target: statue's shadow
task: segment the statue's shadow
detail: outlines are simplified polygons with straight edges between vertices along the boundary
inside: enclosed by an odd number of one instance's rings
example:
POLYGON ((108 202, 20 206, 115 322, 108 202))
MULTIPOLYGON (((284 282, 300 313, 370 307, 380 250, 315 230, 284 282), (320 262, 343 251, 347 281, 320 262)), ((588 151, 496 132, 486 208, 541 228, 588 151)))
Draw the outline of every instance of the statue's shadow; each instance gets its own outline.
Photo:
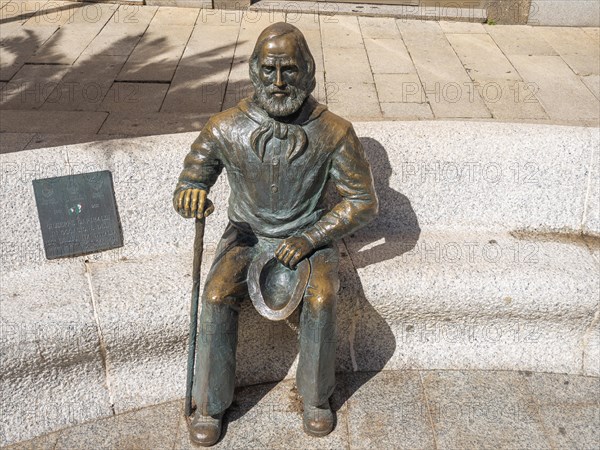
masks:
MULTIPOLYGON (((338 302, 336 367, 338 383, 332 399, 333 410, 340 409, 364 383, 386 367, 396 350, 395 335, 387 322, 376 308, 390 299, 373 298, 374 292, 365 293, 361 277, 370 277, 375 271, 382 282, 394 282, 395 274, 387 272, 394 265, 385 263, 413 249, 419 239, 420 229, 416 215, 407 197, 390 186, 393 170, 385 148, 376 140, 371 138, 360 138, 372 167, 377 192, 380 202, 380 211, 378 217, 366 227, 340 243, 340 275, 341 285, 338 302), (352 377, 351 372, 366 372, 360 377, 352 377), (377 264, 382 267, 368 267, 377 264)), ((291 316, 288 322, 271 322, 259 315, 248 300, 243 303, 240 319, 237 359, 238 363, 237 374, 238 383, 250 388, 238 388, 235 400, 226 417, 226 421, 235 421, 246 414, 271 391, 274 385, 252 386, 261 383, 278 381, 294 373, 289 373, 298 352, 298 340, 295 328, 298 324, 298 310, 291 316)), ((283 401, 275 396, 268 403, 283 401)), ((293 394, 289 394, 291 408, 293 394)))
POLYGON ((393 170, 387 151, 376 139, 365 137, 360 139, 371 165, 380 205, 379 215, 373 222, 344 240, 350 265, 349 270, 344 271, 340 293, 338 324, 340 342, 338 356, 338 369, 344 373, 338 377, 338 390, 332 402, 334 408, 339 409, 364 384, 386 367, 396 350, 396 337, 387 320, 380 314, 380 310, 389 310, 389 303, 393 299, 378 297, 386 289, 378 289, 378 285, 402 282, 396 279, 395 264, 401 264, 398 257, 415 248, 421 231, 416 214, 408 198, 391 186, 393 170), (365 372, 361 377, 352 377, 351 372, 365 372), (350 353, 351 361, 344 357, 350 353), (347 340, 348 350, 343 347, 347 340))

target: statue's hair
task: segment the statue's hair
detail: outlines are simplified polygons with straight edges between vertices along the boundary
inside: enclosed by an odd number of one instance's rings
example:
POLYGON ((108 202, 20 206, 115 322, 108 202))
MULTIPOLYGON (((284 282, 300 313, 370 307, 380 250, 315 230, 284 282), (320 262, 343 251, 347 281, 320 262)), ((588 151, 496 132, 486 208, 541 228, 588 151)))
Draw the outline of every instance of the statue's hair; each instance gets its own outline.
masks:
POLYGON ((298 28, 290 24, 282 22, 279 22, 266 27, 259 36, 250 59, 249 72, 250 78, 254 86, 261 82, 259 79, 259 59, 262 48, 268 41, 276 37, 280 37, 288 34, 293 36, 302 61, 299 62, 301 73, 301 87, 311 93, 314 89, 316 85, 315 74, 315 62, 304 36, 298 28))

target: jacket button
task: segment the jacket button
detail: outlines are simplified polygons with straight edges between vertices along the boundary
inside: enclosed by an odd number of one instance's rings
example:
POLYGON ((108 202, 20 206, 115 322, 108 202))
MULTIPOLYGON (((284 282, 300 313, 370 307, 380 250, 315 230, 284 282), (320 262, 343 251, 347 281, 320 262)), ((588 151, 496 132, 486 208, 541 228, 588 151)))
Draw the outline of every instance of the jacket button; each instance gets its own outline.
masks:
POLYGON ((272 186, 271 184, 271 190, 273 193, 277 193, 278 192, 278 188, 277 185, 273 184, 272 186))

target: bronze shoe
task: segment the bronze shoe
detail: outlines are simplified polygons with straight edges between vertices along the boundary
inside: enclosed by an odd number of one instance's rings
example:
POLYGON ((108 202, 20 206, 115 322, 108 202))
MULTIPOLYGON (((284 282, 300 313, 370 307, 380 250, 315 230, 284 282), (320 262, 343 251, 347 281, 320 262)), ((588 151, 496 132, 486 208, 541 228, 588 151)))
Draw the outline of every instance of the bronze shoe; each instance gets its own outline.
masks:
POLYGON ((191 421, 188 421, 188 426, 191 442, 199 446, 208 447, 214 445, 219 439, 221 432, 223 413, 213 416, 205 416, 200 413, 200 411, 196 410, 192 417, 191 421))
POLYGON ((328 401, 322 405, 315 406, 304 403, 303 423, 305 432, 310 435, 317 437, 322 437, 328 435, 333 430, 334 424, 334 417, 328 401))

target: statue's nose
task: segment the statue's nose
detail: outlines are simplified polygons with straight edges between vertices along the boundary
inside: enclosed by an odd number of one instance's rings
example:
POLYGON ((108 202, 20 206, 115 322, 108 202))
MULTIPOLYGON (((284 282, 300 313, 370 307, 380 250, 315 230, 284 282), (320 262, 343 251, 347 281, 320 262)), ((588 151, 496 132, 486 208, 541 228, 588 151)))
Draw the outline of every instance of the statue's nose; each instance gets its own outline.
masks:
POLYGON ((276 74, 276 79, 274 84, 278 87, 283 87, 285 84, 282 79, 281 72, 282 71, 278 68, 277 67, 276 74))

